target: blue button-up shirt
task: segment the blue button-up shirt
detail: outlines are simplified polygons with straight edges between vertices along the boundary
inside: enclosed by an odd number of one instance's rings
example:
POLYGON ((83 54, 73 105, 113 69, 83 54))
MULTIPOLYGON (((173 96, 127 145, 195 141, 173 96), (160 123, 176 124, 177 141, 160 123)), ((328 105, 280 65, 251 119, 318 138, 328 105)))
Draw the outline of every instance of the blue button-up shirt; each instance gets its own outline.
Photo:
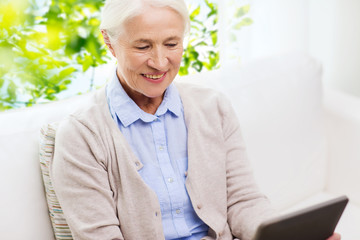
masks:
POLYGON ((197 240, 207 235, 208 228, 197 215, 193 208, 185 186, 186 174, 188 165, 187 148, 187 129, 185 123, 182 103, 176 87, 172 84, 167 88, 162 102, 154 115, 145 112, 137 106, 135 102, 129 97, 122 87, 115 72, 113 79, 107 86, 107 99, 112 117, 127 140, 135 154, 143 164, 143 168, 138 171, 144 181, 157 195, 160 204, 164 234, 166 239, 197 240))

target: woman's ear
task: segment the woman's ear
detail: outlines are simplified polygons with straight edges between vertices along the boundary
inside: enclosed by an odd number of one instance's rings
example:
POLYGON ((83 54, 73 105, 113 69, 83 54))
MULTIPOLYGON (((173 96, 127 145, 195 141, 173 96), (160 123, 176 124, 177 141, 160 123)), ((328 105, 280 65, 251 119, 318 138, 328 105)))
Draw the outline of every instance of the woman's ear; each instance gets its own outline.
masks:
POLYGON ((105 43, 108 48, 114 57, 116 57, 114 49, 111 43, 110 38, 107 33, 105 29, 104 31, 102 28, 101 32, 105 43))

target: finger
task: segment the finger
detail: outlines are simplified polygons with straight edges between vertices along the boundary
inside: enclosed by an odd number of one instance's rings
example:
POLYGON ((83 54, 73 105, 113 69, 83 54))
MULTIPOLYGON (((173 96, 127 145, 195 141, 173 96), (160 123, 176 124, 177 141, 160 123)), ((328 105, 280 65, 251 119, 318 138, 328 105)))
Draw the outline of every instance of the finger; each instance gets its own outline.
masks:
POLYGON ((334 233, 331 237, 326 240, 341 240, 341 235, 337 233, 334 233))

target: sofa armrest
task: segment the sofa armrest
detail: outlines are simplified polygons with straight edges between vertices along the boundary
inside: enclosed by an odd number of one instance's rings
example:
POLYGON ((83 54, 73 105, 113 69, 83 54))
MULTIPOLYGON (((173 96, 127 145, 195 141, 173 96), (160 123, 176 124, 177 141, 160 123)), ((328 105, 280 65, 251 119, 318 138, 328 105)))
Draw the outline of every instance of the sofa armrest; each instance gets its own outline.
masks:
POLYGON ((346 194, 352 202, 360 204, 360 192, 357 185, 360 181, 360 98, 353 96, 331 89, 324 89, 324 106, 326 127, 328 142, 328 160, 327 191, 337 194, 346 194))

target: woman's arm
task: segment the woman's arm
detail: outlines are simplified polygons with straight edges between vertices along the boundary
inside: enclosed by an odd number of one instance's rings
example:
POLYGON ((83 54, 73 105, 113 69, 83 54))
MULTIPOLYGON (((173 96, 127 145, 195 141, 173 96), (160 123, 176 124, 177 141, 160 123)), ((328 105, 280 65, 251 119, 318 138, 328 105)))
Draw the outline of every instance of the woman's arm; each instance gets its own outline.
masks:
POLYGON ((245 144, 243 140, 238 121, 235 113, 229 102, 224 97, 220 103, 222 107, 223 124, 224 139, 227 150, 226 165, 227 175, 228 221, 233 235, 243 240, 248 240, 252 238, 259 224, 266 219, 274 215, 274 211, 268 200, 259 190, 255 181, 250 163, 247 158, 245 144))
POLYGON ((120 229, 116 211, 116 204, 113 197, 113 193, 109 184, 107 169, 105 162, 104 150, 96 135, 74 118, 70 118, 60 125, 56 133, 54 158, 50 168, 50 173, 56 194, 58 198, 68 224, 73 235, 74 239, 88 240, 93 239, 123 239, 120 229))

